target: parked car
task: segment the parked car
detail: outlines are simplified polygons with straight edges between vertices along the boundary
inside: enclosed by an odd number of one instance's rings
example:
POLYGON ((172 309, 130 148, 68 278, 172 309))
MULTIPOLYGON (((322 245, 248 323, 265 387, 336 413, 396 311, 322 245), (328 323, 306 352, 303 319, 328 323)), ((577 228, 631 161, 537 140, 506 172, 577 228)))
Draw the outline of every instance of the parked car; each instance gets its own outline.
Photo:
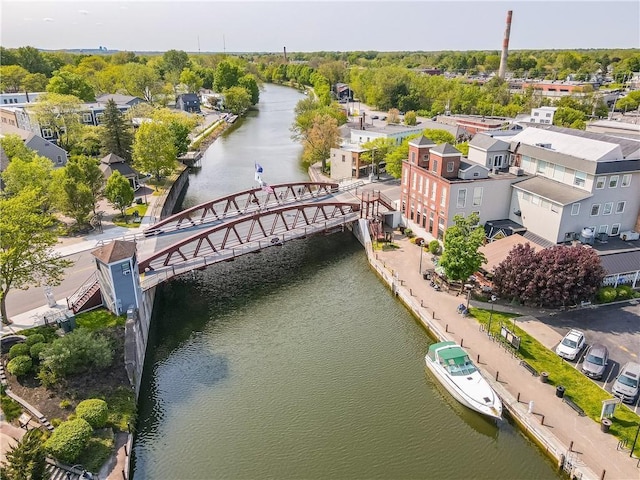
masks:
POLYGON ((379 116, 377 115, 372 115, 371 118, 373 120, 379 119, 379 116))
POLYGON ((585 345, 586 343, 584 333, 578 330, 571 329, 564 337, 556 349, 556 353, 561 357, 570 360, 574 360, 585 345))
POLYGON ((622 368, 618 376, 615 380, 612 386, 612 394, 615 396, 620 398, 623 402, 633 404, 638 396, 640 376, 640 364, 633 362, 627 362, 622 368))
POLYGON ((387 118, 387 116, 382 116, 380 119, 383 121, 385 121, 387 118))
POLYGON ((584 358, 582 368, 582 372, 587 376, 594 379, 598 379, 602 378, 608 363, 609 353, 607 347, 601 344, 595 344, 590 346, 584 358))

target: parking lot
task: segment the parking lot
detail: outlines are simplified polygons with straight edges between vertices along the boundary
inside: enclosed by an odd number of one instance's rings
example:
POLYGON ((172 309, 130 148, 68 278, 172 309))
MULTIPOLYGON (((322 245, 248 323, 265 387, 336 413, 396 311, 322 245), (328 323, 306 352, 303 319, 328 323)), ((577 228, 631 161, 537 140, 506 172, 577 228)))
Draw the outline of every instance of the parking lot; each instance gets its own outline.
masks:
MULTIPOLYGON (((543 322, 563 336, 572 328, 582 331, 586 338, 587 346, 597 343, 603 344, 608 348, 610 357, 608 366, 604 374, 603 379, 594 381, 609 391, 614 380, 618 374, 621 366, 630 361, 640 362, 640 304, 636 302, 628 302, 624 304, 611 305, 565 312, 547 316, 537 316, 539 320, 543 322)), ((581 351, 578 362, 571 362, 577 369, 581 368, 582 360, 586 352, 586 348, 581 351)), ((637 397, 635 404, 631 406, 637 413, 640 401, 637 397)))

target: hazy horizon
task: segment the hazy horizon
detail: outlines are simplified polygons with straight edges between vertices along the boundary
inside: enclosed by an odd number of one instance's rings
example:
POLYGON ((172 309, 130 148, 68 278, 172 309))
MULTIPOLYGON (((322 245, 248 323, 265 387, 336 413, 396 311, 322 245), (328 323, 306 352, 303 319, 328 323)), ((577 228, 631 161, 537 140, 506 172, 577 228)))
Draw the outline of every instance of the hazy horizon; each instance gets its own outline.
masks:
POLYGON ((398 1, 317 1, 311 2, 289 1, 126 1, 30 1, 2 0, 0 44, 7 49, 29 45, 44 50, 97 50, 99 46, 112 50, 155 53, 174 49, 197 53, 278 53, 286 47, 287 52, 356 51, 400 52, 477 51, 499 51, 502 47, 508 9, 513 11, 509 50, 629 49, 640 48, 640 1, 615 1, 611 2, 577 1, 550 2, 536 1, 511 2, 503 1, 398 1))

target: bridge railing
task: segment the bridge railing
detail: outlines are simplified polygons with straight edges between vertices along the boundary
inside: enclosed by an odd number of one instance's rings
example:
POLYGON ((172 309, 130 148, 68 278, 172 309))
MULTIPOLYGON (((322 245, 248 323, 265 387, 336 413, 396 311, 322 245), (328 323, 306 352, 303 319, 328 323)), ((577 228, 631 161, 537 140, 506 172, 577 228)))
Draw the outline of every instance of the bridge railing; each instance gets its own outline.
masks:
POLYGON ((191 259, 163 268, 141 273, 141 288, 146 290, 174 277, 197 270, 201 270, 211 265, 225 261, 230 261, 239 256, 258 251, 276 245, 281 245, 288 241, 325 231, 330 231, 337 228, 344 228, 345 225, 358 219, 358 213, 347 216, 333 219, 320 224, 308 226, 300 229, 275 234, 271 239, 249 243, 220 251, 214 254, 191 259))

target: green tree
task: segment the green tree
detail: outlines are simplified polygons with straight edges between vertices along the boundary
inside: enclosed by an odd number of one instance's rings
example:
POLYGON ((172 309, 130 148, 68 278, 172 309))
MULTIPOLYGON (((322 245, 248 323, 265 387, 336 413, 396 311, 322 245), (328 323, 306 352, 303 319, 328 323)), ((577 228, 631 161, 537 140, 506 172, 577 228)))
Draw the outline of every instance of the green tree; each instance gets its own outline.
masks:
POLYGON ((183 112, 176 112, 165 108, 156 110, 150 115, 152 119, 168 126, 172 134, 176 151, 176 156, 181 156, 187 152, 190 144, 189 134, 197 125, 197 119, 192 115, 187 114, 183 112))
POLYGON ((408 143, 413 139, 420 135, 411 135, 403 140, 401 144, 398 146, 386 156, 386 172, 395 178, 400 178, 402 174, 402 162, 408 158, 409 148, 408 143))
POLYGON ((19 91, 24 80, 30 72, 18 65, 7 65, 9 66, 2 65, 0 68, 0 90, 11 93, 19 91))
POLYGON ((26 147, 21 137, 15 134, 8 134, 0 138, 0 145, 6 154, 8 159, 12 160, 15 158, 19 158, 26 161, 29 161, 34 158, 36 152, 26 147))
POLYGON ((133 202, 135 193, 127 178, 123 176, 120 172, 116 171, 108 178, 104 193, 104 194, 110 204, 119 210, 122 216, 126 218, 125 211, 131 204, 133 202))
POLYGON ((404 117, 404 124, 412 126, 417 124, 417 116, 415 111, 407 111, 404 117))
POLYGON ((180 83, 186 85, 189 93, 197 93, 202 86, 203 82, 202 80, 195 72, 188 68, 185 68, 181 73, 179 79, 180 83))
POLYGON ((214 89, 218 92, 222 92, 227 89, 238 85, 238 81, 241 75, 240 68, 227 59, 218 64, 214 76, 214 89))
POLYGON ((108 102, 104 112, 101 135, 102 145, 102 154, 107 155, 110 153, 117 155, 127 161, 131 161, 132 155, 133 133, 131 125, 126 119, 123 114, 117 107, 116 103, 111 98, 108 102))
MULTIPOLYGON (((36 155, 32 158, 24 161, 20 156, 13 157, 6 170, 2 174, 2 178, 5 183, 5 191, 7 195, 14 196, 27 189, 37 189, 46 198, 51 183, 53 168, 52 162, 47 158, 36 155)), ((42 205, 45 211, 48 211, 49 203, 49 199, 44 198, 42 205)))
POLYGON ((245 88, 249 93, 251 97, 251 104, 254 105, 258 104, 260 91, 255 75, 248 74, 241 77, 238 82, 238 85, 245 88))
POLYGON ((228 110, 235 114, 240 114, 251 106, 251 95, 244 87, 234 86, 224 91, 225 105, 228 110))
POLYGON ((101 197, 105 182, 103 174, 99 167, 97 160, 83 155, 78 155, 70 158, 65 168, 65 176, 71 183, 80 184, 87 187, 91 193, 92 207, 93 213, 96 214, 96 205, 101 197))
POLYGON ((31 73, 41 73, 47 76, 50 76, 53 69, 51 64, 39 50, 31 46, 19 47, 17 51, 18 62, 21 66, 31 73))
POLYGON ((450 133, 445 130, 437 129, 423 129, 423 135, 438 144, 444 143, 455 144, 457 139, 450 133))
POLYGON ((172 172, 176 165, 176 149, 172 132, 169 126, 165 124, 157 122, 148 122, 142 124, 138 129, 135 135, 133 154, 134 164, 141 172, 151 172, 159 183, 162 177, 172 172))
POLYGON ((387 155, 393 151, 396 148, 394 139, 379 137, 365 143, 361 146, 369 151, 362 153, 362 158, 368 163, 373 163, 376 167, 375 169, 379 180, 380 170, 379 164, 383 161, 386 161, 387 155))
POLYGON ((586 128, 586 124, 585 120, 586 116, 583 111, 568 107, 559 107, 556 111, 554 116, 553 123, 555 125, 583 130, 586 128))
POLYGON ((0 470, 0 477, 6 480, 46 480, 50 477, 46 470, 47 465, 42 432, 38 429, 32 429, 27 431, 21 440, 6 453, 6 457, 0 470))
POLYGON ((86 102, 90 102, 95 100, 95 94, 92 88, 83 76, 69 71, 64 70, 62 71, 58 71, 49 81, 47 88, 47 92, 65 95, 71 95, 80 99, 86 102))
POLYGON ((74 219, 78 227, 84 227, 88 222, 88 217, 94 205, 93 198, 90 188, 86 185, 81 183, 77 183, 73 177, 67 174, 67 169, 69 165, 63 169, 58 169, 53 172, 53 180, 50 191, 56 208, 66 215, 74 219))
POLYGON ((52 253, 51 249, 57 242, 57 234, 52 230, 53 220, 51 216, 42 213, 43 194, 36 189, 28 189, 11 198, 0 198, 0 313, 3 323, 10 323, 6 310, 6 300, 11 288, 26 290, 31 286, 57 285, 61 282, 64 269, 73 263, 61 258, 52 253))
POLYGON ((80 126, 77 132, 74 136, 74 141, 69 154, 73 156, 80 155, 84 155, 94 157, 98 157, 101 153, 103 132, 104 128, 102 126, 80 125, 80 126))
POLYGON ((33 74, 29 73, 23 78, 21 85, 21 90, 28 92, 39 92, 45 90, 49 80, 44 74, 40 73, 35 73, 33 74))
POLYGON ((164 53, 162 57, 162 62, 165 72, 171 72, 179 74, 186 68, 190 67, 190 61, 187 53, 181 50, 176 50, 172 49, 164 53))
POLYGON ((35 115, 40 125, 51 129, 59 140, 60 146, 68 151, 71 149, 73 135, 79 130, 80 124, 79 113, 81 106, 80 100, 76 96, 53 93, 48 93, 39 97, 33 107, 35 115))
POLYGON ((142 65, 135 63, 127 63, 119 69, 122 75, 121 80, 122 86, 127 94, 145 99, 148 102, 153 103, 155 99, 163 90, 163 84, 157 71, 148 65, 142 65))
POLYGON ((485 235, 483 227, 479 225, 479 216, 475 213, 465 217, 456 214, 453 219, 454 224, 446 230, 444 237, 444 252, 440 260, 440 265, 444 268, 446 276, 455 281, 466 281, 468 277, 475 273, 486 260, 485 256, 478 249, 484 243, 485 235))

